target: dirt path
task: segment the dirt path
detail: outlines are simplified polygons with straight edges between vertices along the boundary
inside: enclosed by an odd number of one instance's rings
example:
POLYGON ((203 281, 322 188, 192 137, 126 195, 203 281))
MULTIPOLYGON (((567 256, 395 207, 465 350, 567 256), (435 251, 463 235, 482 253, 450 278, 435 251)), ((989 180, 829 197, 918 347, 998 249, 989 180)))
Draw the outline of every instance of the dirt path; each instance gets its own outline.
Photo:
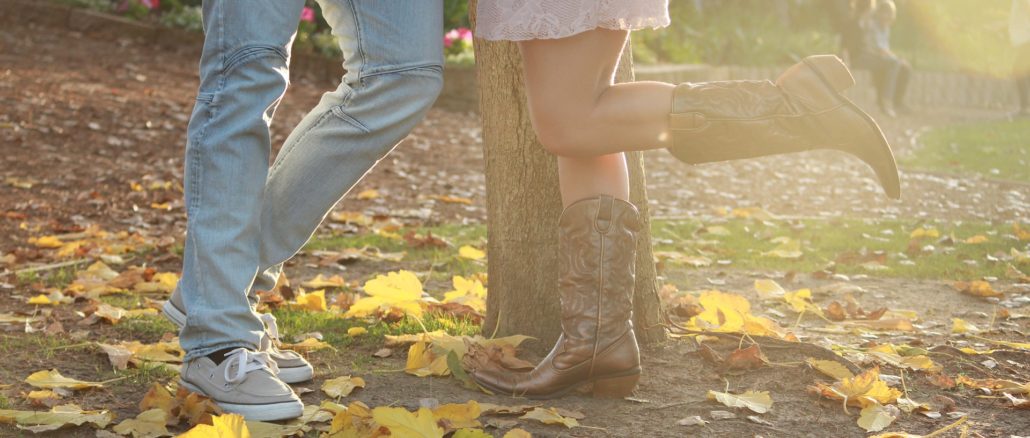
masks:
MULTIPOLYGON (((74 231, 94 222, 109 230, 129 229, 153 236, 181 236, 185 225, 180 186, 185 128, 196 85, 196 50, 190 47, 175 51, 144 46, 130 40, 95 40, 66 30, 0 21, 0 209, 0 255, 24 247, 29 236, 74 231)), ((776 214, 803 216, 843 216, 1005 221, 1030 215, 1030 185, 908 171, 903 173, 904 200, 896 203, 881 196, 868 171, 855 160, 827 152, 688 168, 661 151, 648 153, 649 185, 655 214, 662 216, 710 216, 717 207, 761 206, 776 214)), ((582 423, 595 428, 560 430, 553 427, 528 426, 538 436, 799 436, 864 436, 837 404, 808 395, 806 386, 822 378, 798 363, 806 358, 793 351, 769 350, 770 361, 793 364, 740 374, 719 373, 686 343, 672 343, 647 353, 647 370, 635 402, 570 397, 546 403, 587 413, 582 423), (675 424, 676 419, 722 409, 703 399, 707 389, 772 390, 777 406, 762 426, 740 415, 693 430, 675 424)), ((433 109, 426 120, 354 190, 377 189, 382 196, 365 202, 348 197, 337 208, 410 217, 425 223, 482 222, 485 212, 479 131, 475 114, 433 109), (447 195, 471 198, 472 206, 436 202, 429 195, 447 195)), ((865 279, 854 282, 869 291, 858 299, 869 306, 888 299, 921 310, 927 332, 946 333, 952 316, 987 325, 995 306, 969 297, 936 299, 951 292, 943 282, 865 279)), ((423 397, 458 403, 472 398, 506 404, 519 403, 507 397, 477 395, 448 380, 421 379, 398 373, 367 373, 368 389, 355 396, 372 406, 394 404, 414 408, 423 397)), ((1030 417, 973 397, 973 391, 942 390, 924 381, 912 381, 912 398, 952 397, 956 410, 972 414, 974 430, 985 436, 1005 436, 1030 430, 1030 417)), ((110 375, 106 359, 97 351, 61 353, 55 360, 25 347, 4 358, 5 374, 16 375, 62 363, 62 369, 81 377, 110 375)), ((908 152, 914 135, 924 127, 1000 116, 943 109, 926 109, 922 116, 885 122, 885 129, 901 154, 908 152)), ((293 84, 273 124, 273 140, 277 146, 329 85, 298 77, 293 84)), ((315 355, 319 378, 307 387, 317 389, 322 379, 345 373, 356 363, 368 363, 372 347, 315 355)), ((115 408, 121 418, 135 414, 139 385, 104 390, 103 396, 78 400, 84 407, 115 408)), ((699 270, 688 274, 697 285, 721 275, 726 289, 747 293, 754 278, 771 274, 699 270)), ((947 418, 938 420, 910 414, 895 425, 914 433, 925 433, 947 424, 947 418)), ((1026 380, 1030 374, 1027 355, 1014 354, 1001 362, 1008 378, 1026 380)), ((934 357, 954 371, 985 378, 982 367, 944 353, 934 357)), ((373 363, 375 369, 403 369, 403 354, 373 363)), ((837 342, 833 336, 810 332, 809 340, 830 347, 837 342)), ((880 341, 909 342, 912 335, 883 336, 880 341)), ((816 287, 827 283, 804 278, 796 287, 816 287)), ((79 430, 58 436, 93 436, 93 431, 79 430)), ((141 335, 140 341, 155 342, 157 335, 141 335)), ((1023 323, 1008 328, 1017 334, 1027 326, 1023 323)), ((769 314, 786 326, 792 319, 769 314)), ((31 250, 19 250, 21 255, 31 262, 31 250)), ((305 400, 318 403, 317 391, 305 400)), ((173 270, 176 261, 164 261, 173 270)), ((942 339, 928 335, 926 342, 942 339)))

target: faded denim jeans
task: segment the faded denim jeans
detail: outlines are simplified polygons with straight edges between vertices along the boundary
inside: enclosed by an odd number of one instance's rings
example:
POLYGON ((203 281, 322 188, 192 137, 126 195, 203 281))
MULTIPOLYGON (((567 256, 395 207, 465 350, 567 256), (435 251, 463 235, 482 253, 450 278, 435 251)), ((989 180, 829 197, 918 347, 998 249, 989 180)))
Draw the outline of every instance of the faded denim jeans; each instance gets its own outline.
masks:
POLYGON ((272 166, 267 165, 271 149, 269 127, 275 111, 288 86, 290 50, 303 8, 304 0, 205 0, 203 6, 205 41, 200 66, 200 87, 188 127, 185 163, 185 194, 188 218, 182 277, 178 285, 188 316, 180 340, 189 360, 223 349, 243 347, 257 349, 264 327, 252 307, 256 302, 253 291, 273 288, 283 263, 299 251, 337 201, 422 120, 442 88, 442 0, 319 0, 322 11, 342 49, 346 73, 339 88, 323 95, 319 103, 290 134, 272 166))

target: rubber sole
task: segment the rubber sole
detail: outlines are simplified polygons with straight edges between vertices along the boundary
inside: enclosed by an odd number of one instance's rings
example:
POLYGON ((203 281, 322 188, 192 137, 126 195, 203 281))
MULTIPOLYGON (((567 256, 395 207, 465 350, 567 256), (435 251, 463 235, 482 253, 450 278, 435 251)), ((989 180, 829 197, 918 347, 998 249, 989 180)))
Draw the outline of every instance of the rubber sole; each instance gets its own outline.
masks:
MULTIPOLYGON (((299 401, 295 401, 265 404, 237 404, 218 401, 212 398, 215 403, 226 412, 242 415, 247 421, 277 421, 298 418, 303 414, 303 403, 299 401)), ((202 395, 206 395, 202 390, 180 378, 179 385, 188 390, 202 395)))
MULTIPOLYGON (((292 384, 306 382, 313 378, 313 369, 308 363, 303 366, 297 367, 284 367, 280 365, 277 377, 285 383, 292 384)), ((185 325, 187 319, 186 314, 181 311, 168 300, 162 305, 162 315, 180 329, 185 325)))
MULTIPOLYGON (((641 371, 640 367, 627 372, 619 373, 603 376, 596 377, 589 380, 573 384, 548 394, 537 395, 515 394, 509 394, 508 392, 484 382, 477 380, 473 375, 473 380, 479 385, 499 395, 510 395, 514 397, 522 397, 533 400, 547 400, 559 398, 564 396, 570 392, 586 385, 594 385, 599 382, 630 377, 639 377, 641 371)), ((597 391, 591 390, 596 398, 621 398, 630 394, 637 384, 635 378, 625 395, 606 393, 602 391, 597 391)))

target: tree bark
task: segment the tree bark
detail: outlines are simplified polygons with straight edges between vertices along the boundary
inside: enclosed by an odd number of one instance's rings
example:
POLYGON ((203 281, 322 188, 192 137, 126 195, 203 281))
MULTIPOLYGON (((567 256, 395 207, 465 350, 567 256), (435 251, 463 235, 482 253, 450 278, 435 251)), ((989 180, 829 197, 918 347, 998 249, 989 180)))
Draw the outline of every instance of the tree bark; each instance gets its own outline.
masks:
MULTIPOLYGON (((539 339, 538 349, 550 348, 560 335, 560 310, 557 290, 557 225, 562 209, 558 183, 556 159, 539 144, 530 121, 525 95, 520 55, 515 43, 485 41, 478 38, 474 41, 486 168, 489 295, 487 299, 487 315, 482 329, 485 335, 525 334, 539 339)), ((661 307, 650 236, 650 224, 641 153, 628 153, 627 157, 630 170, 631 200, 640 210, 645 223, 638 242, 636 289, 634 293, 635 325, 641 343, 651 344, 665 339, 665 331, 661 323, 661 307)), ((620 81, 632 81, 631 59, 628 44, 617 74, 620 81)), ((471 22, 475 25, 475 0, 470 2, 471 22)))

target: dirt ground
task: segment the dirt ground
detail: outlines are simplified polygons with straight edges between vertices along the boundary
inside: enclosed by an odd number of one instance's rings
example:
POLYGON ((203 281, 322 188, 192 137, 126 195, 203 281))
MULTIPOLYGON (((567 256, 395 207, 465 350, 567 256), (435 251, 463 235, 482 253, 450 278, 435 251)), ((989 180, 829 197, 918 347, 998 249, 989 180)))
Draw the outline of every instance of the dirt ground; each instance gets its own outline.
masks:
MULTIPOLYGON (((0 213, 0 254, 16 253, 20 260, 33 261, 33 251, 25 243, 30 235, 74 232, 89 224, 181 240, 185 222, 180 190, 185 129, 195 90, 197 48, 156 49, 131 40, 97 40, 66 30, 0 20, 0 213), (171 183, 168 190, 133 191, 133 183, 145 185, 171 183)), ((908 171, 902 174, 904 201, 890 201, 881 195, 869 171, 855 160, 828 152, 695 167, 683 167, 663 151, 646 153, 652 212, 661 217, 710 217, 715 208, 758 206, 783 216, 826 217, 914 218, 1003 222, 1029 217, 1030 189, 1026 184, 981 178, 908 171)), ((723 373, 700 356, 690 341, 676 341, 645 351, 644 375, 633 400, 605 401, 575 395, 545 403, 584 413, 583 428, 570 429, 521 423, 536 436, 830 436, 839 437, 866 436, 839 404, 809 394, 806 387, 825 378, 801 364, 813 351, 768 347, 764 352, 775 365, 743 373, 723 373), (775 408, 760 417, 770 424, 758 424, 739 411, 735 419, 712 421, 704 426, 677 426, 676 419, 728 409, 704 399, 708 390, 770 390, 775 408)), ((377 189, 381 197, 364 201, 347 197, 336 208, 406 217, 415 223, 481 223, 486 216, 478 117, 472 112, 433 109, 425 121, 354 190, 377 189), (470 206, 435 201, 429 195, 450 195, 472 199, 470 206)), ((922 336, 882 335, 877 342, 922 343, 950 374, 1030 381, 1030 353, 1004 350, 991 357, 997 366, 985 368, 986 355, 971 359, 944 345, 952 316, 987 326, 997 307, 994 303, 954 293, 947 281, 859 278, 850 282, 864 290, 857 300, 871 307, 877 302, 892 302, 892 307, 920 310, 922 336)), ((984 437, 1030 435, 1030 415, 969 389, 940 389, 923 375, 908 374, 909 396, 969 414, 971 431, 984 437)), ((397 372, 365 373, 368 385, 352 397, 373 406, 390 405, 417 407, 421 398, 460 403, 470 399, 515 405, 525 401, 470 392, 450 379, 418 378, 397 372)), ((0 361, 4 376, 23 376, 33 371, 58 366, 66 376, 113 376, 106 358, 92 347, 60 350, 51 358, 25 347, 0 361)), ((919 115, 885 122, 885 129, 900 155, 910 151, 924 127, 999 117, 996 113, 925 107, 919 115)), ((273 142, 277 147, 330 84, 296 77, 273 123, 273 142)), ((699 285, 716 276, 726 283, 723 289, 748 293, 755 278, 772 277, 791 287, 827 287, 833 282, 800 275, 790 284, 781 273, 724 271, 712 268, 683 273, 699 285)), ((348 373, 355 363, 367 363, 374 346, 312 356, 317 372, 304 401, 318 404, 321 380, 348 373)), ((136 415, 142 386, 126 383, 93 392, 77 401, 84 407, 113 409, 121 419, 136 415)), ((890 429, 925 434, 954 421, 904 414, 890 429)), ((13 292, 13 275, 0 280, 0 312, 29 308, 7 297, 13 292)), ((999 328, 1011 341, 1026 342, 1027 323, 1023 320, 999 328)), ((833 334, 802 330, 807 341, 828 347, 842 341, 833 334)), ((403 354, 372 362, 375 370, 403 370, 403 354)), ((161 270, 178 270, 179 259, 156 253, 151 261, 161 270)), ((998 286, 1026 298, 1027 288, 1002 280, 998 286)), ((94 430, 82 428, 49 436, 94 436, 94 430)), ((87 340, 125 336, 102 329, 87 340)), ((135 340, 154 342, 161 334, 139 333, 135 340)), ((0 436, 16 436, 18 432, 0 425, 0 436)), ((766 314, 786 326, 794 318, 766 314)), ((829 288, 825 296, 839 299, 842 293, 829 288)), ((900 370, 884 367, 883 374, 900 375, 900 370)), ((79 317, 68 312, 68 325, 79 317)))

